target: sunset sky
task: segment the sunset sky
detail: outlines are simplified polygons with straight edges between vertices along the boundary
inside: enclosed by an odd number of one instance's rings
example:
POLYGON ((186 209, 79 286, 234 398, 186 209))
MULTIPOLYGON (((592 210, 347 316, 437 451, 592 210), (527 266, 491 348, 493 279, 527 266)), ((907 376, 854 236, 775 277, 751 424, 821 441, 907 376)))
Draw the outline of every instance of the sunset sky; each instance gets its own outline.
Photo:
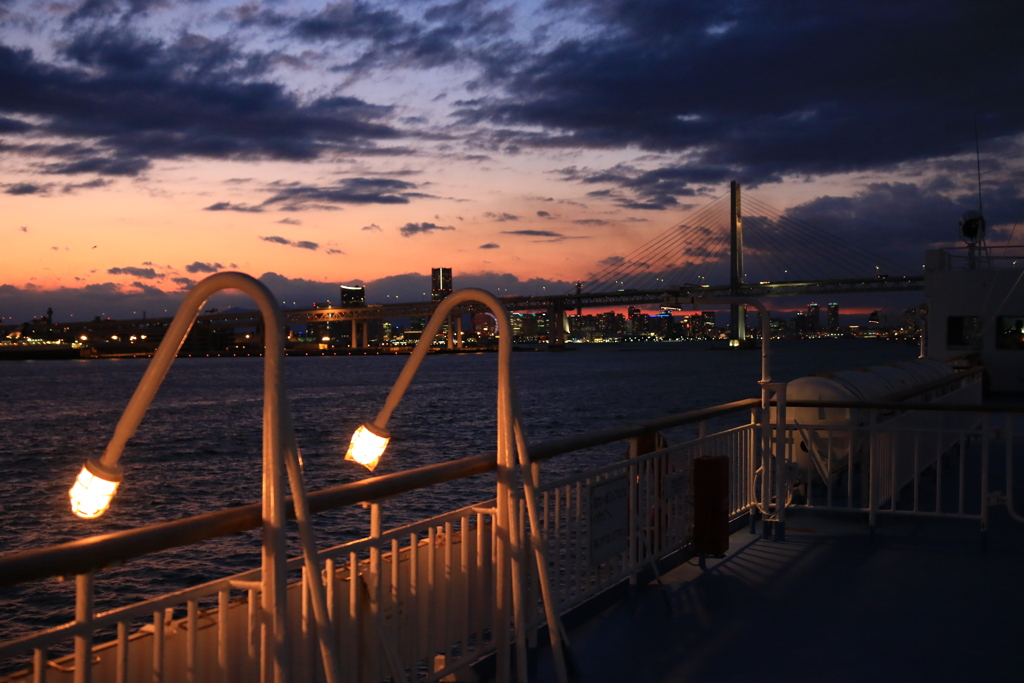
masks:
POLYGON ((262 278, 288 306, 336 297, 337 283, 366 283, 369 302, 416 298, 429 289, 430 267, 453 267, 456 285, 527 294, 588 279, 722 195, 735 178, 753 198, 843 239, 919 268, 928 245, 955 245, 960 214, 978 206, 975 136, 977 132, 990 245, 1024 241, 1018 222, 1024 215, 1024 4, 1014 0, 881 0, 851 2, 638 0, 420 1, 310 2, 294 0, 0 0, 0 318, 16 323, 54 308, 56 320, 171 312, 184 289, 208 273, 234 268, 262 278))

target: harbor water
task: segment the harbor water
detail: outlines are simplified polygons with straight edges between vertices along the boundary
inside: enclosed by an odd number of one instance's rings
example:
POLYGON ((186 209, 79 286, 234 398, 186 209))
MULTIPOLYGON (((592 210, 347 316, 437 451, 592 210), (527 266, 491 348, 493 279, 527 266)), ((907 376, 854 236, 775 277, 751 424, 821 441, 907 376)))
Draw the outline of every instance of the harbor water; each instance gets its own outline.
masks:
MULTIPOLYGON (((88 522, 71 516, 66 493, 86 458, 100 456, 148 362, 144 359, 0 362, 0 377, 6 398, 0 420, 0 554, 43 547, 96 534, 133 528, 259 501, 261 477, 262 358, 185 358, 176 361, 140 428, 123 455, 124 481, 106 515, 88 522)), ((758 396, 761 358, 757 351, 714 349, 701 342, 627 345, 594 345, 558 352, 522 352, 513 355, 513 369, 528 437, 534 442, 758 396)), ((387 473, 495 450, 496 353, 438 354, 427 359, 389 424, 394 439, 376 473, 387 473)), ((361 422, 374 418, 407 358, 399 356, 340 356, 332 357, 289 357, 285 363, 286 383, 309 490, 319 489, 371 476, 358 466, 341 460, 351 434, 361 422)), ((97 575, 96 609, 103 610, 258 566, 260 550, 258 530, 141 558, 97 575)), ((782 341, 773 344, 772 378, 785 382, 807 374, 887 363, 916 356, 916 348, 870 339, 782 341)), ((0 600, 0 641, 72 619, 74 583, 49 580, 4 590, 0 600)), ((384 525, 392 526, 492 497, 493 473, 409 494, 384 505, 384 525)), ((322 547, 367 535, 369 513, 357 506, 316 516, 316 533, 322 547)), ((621 445, 544 463, 545 478, 626 455, 621 445)), ((671 443, 687 438, 686 430, 668 435, 671 443)))

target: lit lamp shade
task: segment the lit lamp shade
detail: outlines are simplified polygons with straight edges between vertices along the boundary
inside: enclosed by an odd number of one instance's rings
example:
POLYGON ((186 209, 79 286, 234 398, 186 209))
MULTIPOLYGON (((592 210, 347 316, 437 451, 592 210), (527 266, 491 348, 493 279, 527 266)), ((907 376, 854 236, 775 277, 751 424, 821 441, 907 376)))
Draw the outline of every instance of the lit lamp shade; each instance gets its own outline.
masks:
POLYGON ((69 493, 73 513, 81 518, 88 519, 97 518, 105 512, 123 476, 121 467, 108 468, 95 459, 89 459, 83 467, 69 493))
POLYGON ((390 439, 390 434, 387 430, 372 424, 363 423, 355 432, 345 456, 345 460, 350 460, 364 466, 371 472, 375 469, 390 439))

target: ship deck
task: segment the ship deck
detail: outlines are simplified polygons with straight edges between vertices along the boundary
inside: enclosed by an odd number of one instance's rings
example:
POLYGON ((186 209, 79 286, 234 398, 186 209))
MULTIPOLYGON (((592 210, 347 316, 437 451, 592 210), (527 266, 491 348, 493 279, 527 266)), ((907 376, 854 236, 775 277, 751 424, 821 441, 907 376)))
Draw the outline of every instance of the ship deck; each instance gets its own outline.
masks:
MULTIPOLYGON (((1024 526, 1012 521, 1003 509, 993 511, 985 551, 976 523, 900 518, 880 519, 875 536, 869 536, 866 521, 807 512, 790 517, 785 541, 767 540, 744 529, 734 533, 725 559, 708 559, 706 572, 684 563, 643 588, 634 597, 608 606, 584 622, 570 626, 569 635, 583 681, 717 681, 899 681, 1020 681, 1024 671, 1024 648, 1020 648, 1021 616, 1024 611, 1024 526)), ((549 650, 540 654, 536 681, 555 681, 549 650)))

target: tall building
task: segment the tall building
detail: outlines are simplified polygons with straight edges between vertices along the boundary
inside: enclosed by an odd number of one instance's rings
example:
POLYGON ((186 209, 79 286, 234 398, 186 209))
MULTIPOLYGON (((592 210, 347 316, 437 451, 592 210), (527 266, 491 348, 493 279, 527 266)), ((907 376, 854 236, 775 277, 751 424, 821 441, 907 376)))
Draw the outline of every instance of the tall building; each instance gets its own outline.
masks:
POLYGON ((701 336, 708 338, 715 338, 716 318, 715 311, 706 311, 701 314, 703 322, 703 328, 701 336))
POLYGON ((805 311, 797 311, 794 321, 794 332, 800 336, 807 336, 811 331, 811 322, 809 317, 805 311))
POLYGON ((807 317, 805 323, 808 333, 817 333, 820 329, 820 312, 819 305, 815 303, 808 304, 806 313, 807 317))
POLYGON ((648 332, 648 316, 642 312, 639 307, 629 306, 628 309, 629 333, 635 336, 648 332))
POLYGON ((452 292, 452 269, 441 267, 432 269, 431 284, 431 300, 435 302, 442 300, 452 292))
POLYGON ((839 307, 838 303, 829 303, 827 309, 826 324, 826 328, 829 333, 837 333, 840 331, 839 316, 839 307))
POLYGON ((354 286, 340 285, 340 307, 350 307, 365 306, 365 286, 354 286))

